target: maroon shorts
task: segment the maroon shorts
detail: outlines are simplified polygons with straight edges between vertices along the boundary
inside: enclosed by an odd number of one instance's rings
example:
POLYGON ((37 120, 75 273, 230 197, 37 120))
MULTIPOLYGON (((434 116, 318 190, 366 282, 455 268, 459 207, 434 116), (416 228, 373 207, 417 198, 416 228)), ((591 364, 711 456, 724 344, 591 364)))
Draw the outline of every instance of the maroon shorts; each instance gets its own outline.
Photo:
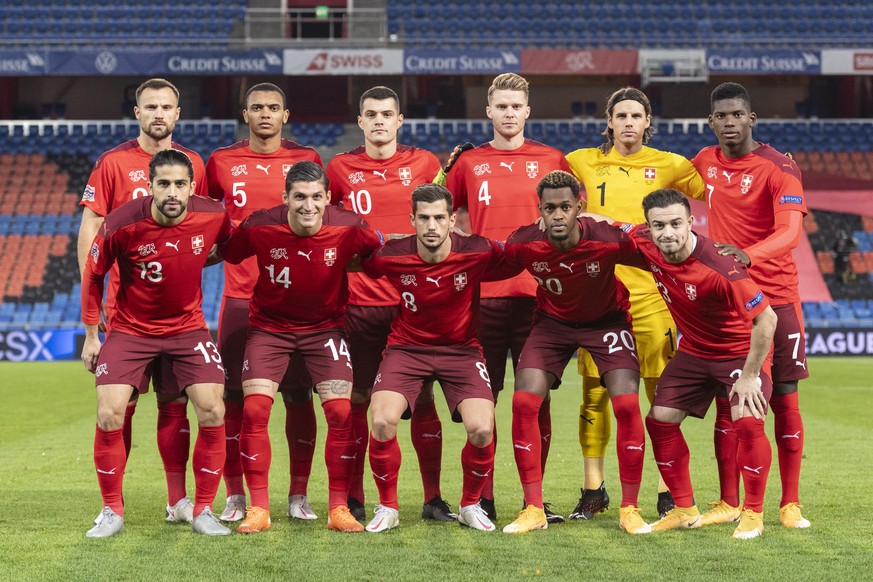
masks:
MULTIPOLYGON (((697 418, 704 418, 713 400, 717 395, 728 394, 734 382, 739 376, 745 362, 745 357, 717 361, 698 358, 678 349, 658 380, 652 405, 682 410, 697 418)), ((763 369, 760 375, 762 391, 768 404, 772 393, 773 385, 769 375, 763 369)), ((731 399, 731 405, 738 405, 738 398, 735 394, 731 399)))
POLYGON ((166 380, 167 373, 172 369, 173 380, 156 383, 155 392, 174 394, 181 393, 185 388, 193 384, 211 383, 224 384, 225 372, 218 350, 207 330, 203 329, 168 337, 139 337, 115 331, 109 333, 101 350, 96 371, 96 385, 125 384, 138 387, 142 394, 149 389, 141 384, 144 372, 151 362, 159 361, 166 380))
POLYGON ((337 380, 352 381, 352 367, 343 330, 339 328, 297 333, 291 332, 272 332, 256 328, 249 328, 242 374, 242 381, 258 378, 266 378, 278 383, 286 374, 293 354, 299 353, 312 381, 308 384, 298 383, 301 390, 311 390, 312 386, 326 380, 337 380))
POLYGON ((510 352, 513 360, 513 368, 517 367, 518 361, 530 332, 536 308, 536 299, 532 297, 510 297, 506 298, 488 298, 480 300, 480 325, 478 336, 487 365, 493 391, 495 395, 504 388, 507 352, 510 352))
POLYGON ((560 321, 538 311, 527 343, 522 353, 517 369, 530 368, 541 369, 554 375, 559 382, 568 363, 579 347, 586 348, 597 367, 602 386, 604 376, 607 372, 618 369, 629 369, 639 372, 639 364, 635 341, 631 324, 627 322, 625 314, 617 312, 590 324, 576 326, 560 321))
POLYGON ((377 375, 392 323, 397 314, 398 310, 396 306, 375 306, 347 305, 345 319, 345 327, 350 346, 351 359, 354 370, 354 377, 353 388, 356 393, 363 394, 369 394, 377 375))
POLYGON ((481 398, 493 401, 492 392, 487 370, 481 350, 475 347, 427 346, 387 347, 373 387, 373 392, 388 391, 400 393, 406 398, 410 412, 414 409, 415 402, 424 385, 433 381, 438 381, 443 391, 454 421, 461 422, 457 407, 463 400, 471 398, 481 398))
MULTIPOLYGON (((218 345, 227 373, 226 390, 242 391, 242 370, 246 344, 246 339, 249 327, 249 300, 238 298, 223 297, 218 333, 218 345)), ((280 384, 279 390, 283 392, 305 391, 312 388, 313 383, 301 357, 295 354, 287 371, 280 384)))
POLYGON ((798 381, 809 377, 805 349, 805 336, 800 303, 772 306, 778 318, 777 326, 774 336, 774 345, 772 375, 774 383, 798 381))

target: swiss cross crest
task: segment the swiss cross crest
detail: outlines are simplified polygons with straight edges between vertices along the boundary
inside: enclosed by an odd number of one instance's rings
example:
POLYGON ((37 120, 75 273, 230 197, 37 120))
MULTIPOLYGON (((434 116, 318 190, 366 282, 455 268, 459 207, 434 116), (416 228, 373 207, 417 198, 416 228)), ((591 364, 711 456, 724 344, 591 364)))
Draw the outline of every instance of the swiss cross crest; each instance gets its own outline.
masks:
POLYGON ((204 237, 201 233, 200 235, 192 236, 191 239, 191 245, 192 249, 202 249, 204 246, 204 237))
POLYGON ((410 185, 412 178, 412 174, 411 167, 400 167, 398 173, 403 185, 406 186, 410 185))
POLYGON ((525 170, 528 177, 533 179, 537 177, 539 172, 538 163, 537 161, 527 161, 525 164, 525 170))
POLYGON ((747 194, 752 185, 753 181, 753 176, 749 174, 742 174, 741 183, 740 181, 741 191, 742 194, 747 194))
POLYGON ((532 262, 532 266, 535 272, 539 273, 544 272, 551 272, 549 266, 548 262, 543 261, 541 262, 532 262))
POLYGON ((141 181, 146 181, 147 179, 146 174, 144 170, 134 170, 129 173, 129 177, 131 181, 135 183, 141 181))
POLYGON ((335 247, 324 249, 324 261, 327 266, 333 266, 336 261, 337 257, 337 249, 335 247))
POLYGON ((690 301, 695 301, 697 297, 696 285, 688 283, 685 283, 685 289, 686 293, 690 301))
POLYGON ((290 170, 292 166, 292 164, 282 164, 282 168, 283 176, 287 176, 287 175, 290 170))
POLYGON ((591 261, 586 263, 586 273, 591 277, 595 277, 599 276, 601 270, 599 261, 591 261))
POLYGON ((710 179, 717 179, 718 175, 718 169, 713 166, 709 166, 707 172, 707 177, 710 179))
POLYGON ((242 164, 231 167, 231 175, 235 177, 242 175, 248 175, 247 168, 246 164, 242 164))
POLYGON ((351 185, 355 185, 359 183, 365 182, 364 175, 362 171, 357 171, 359 172, 350 173, 348 177, 349 182, 351 185))
POLYGON ((461 272, 463 273, 458 273, 454 275, 454 283, 456 291, 462 291, 467 284, 468 280, 466 272, 461 272))
POLYGON ((651 167, 645 167, 643 171, 645 181, 646 180, 655 180, 656 178, 656 169, 651 167))
POLYGON ((400 277, 401 283, 405 286, 417 286, 416 277, 415 275, 407 274, 401 274, 400 277))
POLYGON ((474 174, 478 177, 483 175, 487 173, 491 174, 490 164, 486 162, 486 163, 481 164, 474 166, 473 170, 474 174))
POLYGON ((286 248, 273 248, 270 252, 271 258, 274 260, 284 259, 288 259, 287 250, 286 248))

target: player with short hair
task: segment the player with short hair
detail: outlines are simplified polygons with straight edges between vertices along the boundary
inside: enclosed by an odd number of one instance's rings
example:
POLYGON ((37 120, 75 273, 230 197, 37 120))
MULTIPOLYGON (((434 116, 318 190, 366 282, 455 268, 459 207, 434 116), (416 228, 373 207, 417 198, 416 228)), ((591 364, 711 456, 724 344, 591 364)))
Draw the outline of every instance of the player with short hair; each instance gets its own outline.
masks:
MULTIPOLYGON (((704 192, 703 182, 693 165, 683 156, 647 147, 652 134, 652 107, 646 94, 634 87, 623 87, 612 93, 606 101, 607 126, 603 133, 606 141, 597 148, 578 149, 566 156, 573 173, 587 192, 587 210, 630 223, 644 223, 641 204, 645 192, 662 188, 674 188, 692 196, 704 192)), ((579 502, 569 519, 589 519, 608 508, 609 499, 604 482, 604 459, 611 432, 607 390, 599 385, 599 375, 590 354, 580 348, 577 367, 582 378, 582 400, 579 417, 579 438, 584 460, 584 481, 579 502)), ((616 274, 630 292, 631 313, 646 395, 651 405, 658 377, 674 353, 677 340, 676 326, 650 275, 638 269, 617 265, 616 274)), ((657 509, 662 518, 674 505, 663 481, 659 485, 657 509)))
MULTIPOLYGON (((466 210, 467 215, 459 214, 459 221, 468 232, 503 241, 521 224, 531 223, 538 218, 535 186, 541 177, 554 170, 570 171, 561 151, 524 137, 524 128, 531 111, 529 104, 529 83, 515 72, 496 76, 489 88, 486 114, 493 125, 493 139, 458 156, 447 175, 446 186, 454 196, 455 210, 466 210)), ((535 297, 537 284, 529 274, 523 272, 517 277, 504 281, 482 284, 481 321, 479 337, 488 366, 495 402, 504 384, 507 351, 511 353, 514 367, 529 333, 536 302, 535 297)), ((482 503, 492 521, 496 519, 492 475, 483 491, 482 503)), ((551 434, 550 401, 548 397, 541 408, 540 429, 545 438, 551 434)), ((563 517, 545 508, 552 523, 563 522, 563 517)), ((541 462, 544 471, 550 442, 545 440, 541 462)))
MULTIPOLYGON (((398 143, 397 134, 404 121, 396 91, 384 86, 375 86, 363 92, 360 98, 357 122, 364 135, 364 146, 335 156, 328 165, 327 172, 332 188, 332 202, 356 213, 390 239, 414 233, 408 218, 409 195, 416 186, 430 182, 440 171, 440 161, 430 152, 398 143)), ((358 436, 368 434, 367 418, 370 396, 391 326, 400 302, 399 293, 384 279, 372 279, 366 273, 352 272, 349 276, 350 296, 346 314, 346 325, 355 375, 352 398, 352 414, 358 436)), ((442 445, 442 426, 434 404, 432 386, 428 385, 414 409, 410 425, 412 441, 418 458, 424 492, 423 518, 445 521, 458 519, 441 496, 440 484, 442 445)), ((367 438, 358 438, 357 457, 348 503, 353 514, 360 520, 365 519, 363 478, 367 444, 367 438)))
POLYGON ((628 291, 614 275, 616 263, 643 265, 632 244, 622 232, 590 219, 576 219, 581 207, 579 183, 572 174, 553 170, 536 185, 543 231, 538 222, 516 230, 507 241, 505 251, 507 264, 515 266, 515 273, 525 268, 538 283, 537 310, 529 338, 524 347, 515 372, 515 390, 512 401, 512 428, 513 448, 526 503, 518 518, 503 529, 507 533, 521 533, 548 527, 543 505, 540 450, 544 441, 538 422, 539 410, 550 389, 558 387, 564 369, 578 348, 585 347, 595 360, 603 382, 608 388, 617 420, 617 450, 622 490, 620 526, 631 535, 652 531, 639 514, 637 502, 643 467, 645 436, 639 406, 639 367, 629 313, 628 291))
MULTIPOLYGON (((245 92, 242 115, 249 129, 249 138, 216 150, 210 157, 206 166, 210 197, 223 201, 234 224, 238 224, 257 210, 272 208, 281 203, 287 173, 296 162, 306 160, 322 165, 322 160, 315 150, 282 137, 282 129, 290 115, 284 92, 273 83, 257 83, 245 92)), ((225 283, 218 333, 218 343, 227 372, 225 395, 227 438, 227 458, 224 474, 227 496, 226 506, 220 518, 226 521, 240 521, 245 515, 246 499, 239 449, 239 437, 243 414, 242 369, 246 337, 249 324, 249 302, 258 277, 257 259, 252 257, 237 265, 226 262, 224 267, 225 283)), ((307 488, 315 446, 316 420, 310 389, 312 383, 302 363, 296 356, 279 385, 286 411, 285 429, 290 459, 290 480, 287 515, 297 519, 317 519, 307 496, 307 488)))
POLYGON ((355 442, 350 403, 352 369, 343 328, 343 313, 348 294, 345 266, 355 256, 367 256, 381 244, 381 235, 352 213, 329 206, 328 180, 321 165, 310 161, 300 161, 286 175, 284 204, 250 214, 219 251, 225 260, 237 264, 251 256, 257 257, 258 277, 250 303, 250 320, 242 372, 244 398, 240 450, 244 472, 251 496, 251 505, 246 508, 246 517, 236 531, 242 533, 256 533, 270 528, 268 477, 272 454, 268 426, 273 401, 292 356, 299 352, 322 403, 328 427, 325 449, 329 494, 328 529, 347 532, 363 531, 363 526, 355 520, 346 504, 350 477, 353 467, 355 442))
MULTIPOLYGON (((731 255, 748 268, 749 274, 765 293, 779 319, 774 338, 772 406, 782 488, 779 519, 785 527, 806 529, 811 523, 802 516, 799 500, 799 480, 803 448, 804 430, 798 402, 798 381, 808 377, 797 268, 791 250, 798 245, 802 232, 803 217, 807 214, 800 171, 794 161, 767 145, 754 140, 752 133, 757 118, 751 107, 751 99, 745 88, 737 83, 723 83, 712 91, 709 123, 720 145, 705 148, 692 160, 706 184, 705 198, 709 209, 709 232, 712 239, 721 242, 720 254, 731 255)), ((738 436, 730 429, 729 408, 725 398, 716 398, 717 412, 715 439, 721 490, 720 500, 704 516, 704 524, 734 521, 739 518, 739 469, 733 464, 738 436)))
POLYGON ((425 385, 439 380, 454 419, 463 421, 468 440, 462 451, 463 491, 457 520, 463 525, 482 531, 494 531, 495 526, 478 503, 484 483, 494 466, 494 404, 486 366, 476 335, 479 282, 498 268, 502 254, 497 243, 475 235, 467 237, 450 232, 455 224, 451 194, 444 186, 424 183, 413 190, 411 219, 416 235, 389 241, 362 266, 374 278, 384 276, 399 292, 401 301, 374 384, 371 403, 372 425, 368 458, 381 499, 366 530, 376 534, 399 526, 397 482, 401 461, 400 448, 396 438, 397 426, 407 408, 414 410, 420 403, 419 395, 425 385))
POLYGON ((744 476, 745 502, 733 538, 744 539, 756 537, 763 533, 763 499, 772 456, 770 444, 764 430, 764 420, 772 390, 769 374, 770 354, 777 317, 764 294, 742 265, 719 253, 718 245, 691 230, 693 220, 687 198, 675 189, 661 189, 648 194, 642 201, 647 225, 622 224, 622 230, 628 231, 647 262, 658 287, 683 334, 675 355, 662 372, 646 422, 657 465, 675 500, 675 507, 651 526, 654 531, 699 527, 703 521, 695 504, 689 469, 690 453, 679 426, 688 415, 703 418, 716 395, 727 392, 731 407, 732 427, 740 442, 733 461, 744 476))
POLYGON ((156 391, 184 391, 195 407, 199 426, 193 457, 196 492, 192 524, 193 531, 207 535, 230 535, 230 531, 218 522, 210 507, 218 490, 225 453, 222 392, 225 371, 205 324, 202 308, 201 275, 211 248, 229 237, 231 226, 224 207, 214 201, 191 194, 195 189, 193 164, 185 153, 171 148, 159 152, 149 161, 148 195, 129 202, 110 213, 101 225, 89 251, 82 284, 82 310, 86 336, 81 357, 87 369, 96 375, 97 421, 94 448, 94 459, 104 507, 88 537, 109 537, 123 530, 124 512, 122 484, 127 458, 122 432, 125 408, 149 363, 159 359, 172 368, 177 381, 156 385, 156 391), (111 328, 102 347, 98 335, 104 276, 117 264, 120 280, 111 328))
MULTIPOLYGON (((191 159, 194 170, 195 194, 206 195, 207 189, 203 162, 198 154, 172 141, 172 133, 180 115, 179 90, 167 80, 153 77, 137 87, 134 114, 140 125, 138 138, 123 143, 99 156, 80 201, 83 211, 77 245, 80 274, 83 274, 91 244, 107 214, 130 200, 148 195, 148 177, 150 160, 157 152, 171 148, 181 151, 191 159)), ((186 493, 186 470, 190 447, 190 429, 187 417, 187 401, 181 386, 178 390, 156 391, 158 411, 157 441, 166 476, 168 492, 167 521, 190 522, 193 517, 193 506, 186 493)), ((156 383, 175 382, 172 372, 149 366, 126 408, 123 430, 125 449, 130 454, 132 422, 139 393, 148 391, 149 377, 154 377, 156 383)), ((115 304, 119 282, 117 268, 112 268, 104 305, 107 330, 111 329, 115 313, 115 304)))

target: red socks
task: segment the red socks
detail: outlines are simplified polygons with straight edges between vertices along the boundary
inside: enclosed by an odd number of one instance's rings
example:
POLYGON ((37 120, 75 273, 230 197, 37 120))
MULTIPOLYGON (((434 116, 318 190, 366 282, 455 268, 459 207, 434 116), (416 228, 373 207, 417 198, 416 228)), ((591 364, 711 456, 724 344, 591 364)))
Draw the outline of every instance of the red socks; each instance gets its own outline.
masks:
POLYGON ((616 420, 617 431, 616 444, 620 479, 622 487, 622 496, 621 507, 638 506, 638 496, 642 475, 645 444, 645 433, 640 412, 638 393, 621 395, 610 399, 616 420))
POLYGON ((740 475, 737 463, 738 440, 731 414, 730 400, 726 397, 716 397, 715 401, 716 407, 716 416, 714 430, 714 445, 720 484, 720 499, 737 508, 740 504, 739 497, 739 483, 740 475))
POLYGON ((461 453, 461 461, 463 476, 463 489, 460 507, 477 504, 481 496, 483 484, 490 477, 494 466, 494 441, 482 447, 475 446, 468 440, 461 453))
POLYGON ((328 475, 329 497, 329 510, 341 505, 346 505, 348 494, 350 478, 354 471, 355 465, 355 443, 351 419, 351 402, 343 397, 324 401, 322 405, 325 415, 328 428, 325 449, 325 461, 328 475))
POLYGON ((541 441, 541 473, 545 473, 546 464, 552 439, 552 426, 550 410, 551 401, 550 398, 544 398, 540 407, 538 419, 541 441))
POLYGON ((656 463, 663 479, 674 499, 676 506, 686 508, 694 505, 693 494, 689 469, 690 454, 679 424, 661 422, 646 416, 646 427, 651 438, 653 451, 656 463))
POLYGON ((271 461, 271 446, 268 430, 269 419, 274 398, 263 394, 251 394, 244 398, 242 430, 240 440, 240 455, 242 459, 242 465, 251 497, 251 505, 256 506, 269 510, 268 478, 271 461))
POLYGON ((376 485, 379 492, 380 502, 383 506, 398 509, 397 490, 397 483, 401 459, 401 451, 396 436, 388 441, 378 441, 371 435, 369 445, 369 461, 376 485))
POLYGON ((193 466, 196 488, 194 506, 194 517, 200 515, 204 508, 213 504, 221 479, 221 475, 226 456, 225 441, 225 426, 223 424, 218 426, 199 426, 193 454, 193 466))
POLYGON ((225 399, 226 455, 226 459, 223 472, 227 496, 234 495, 246 495, 243 481, 243 471, 240 454, 240 444, 243 413, 243 403, 240 401, 225 399))
POLYGON ((125 409, 125 413, 124 422, 122 428, 123 445, 124 445, 126 458, 129 456, 132 445, 132 419, 135 413, 137 402, 133 402, 129 402, 125 409))
POLYGON ((367 416, 367 412, 369 405, 369 401, 351 404, 351 412, 353 428, 353 435, 355 439, 355 465, 349 489, 349 497, 353 498, 362 503, 365 501, 363 482, 363 478, 369 435, 369 430, 367 416))
POLYGON ((543 507, 541 456, 541 437, 538 418, 543 399, 537 395, 527 392, 517 391, 513 394, 512 405, 512 431, 513 449, 526 503, 538 507, 543 507))
MULTIPOLYGON (((480 497, 491 500, 494 500, 494 472, 493 470, 486 479, 483 485, 480 497)), ((497 431, 496 420, 493 428, 492 437, 492 444, 496 452, 497 440, 497 431)))
POLYGON ((317 430, 317 423, 312 399, 306 402, 285 402, 286 414, 285 431, 289 449, 290 469, 290 482, 288 495, 306 495, 315 448, 315 442, 317 430))
POLYGON ((435 402, 432 400, 428 402, 417 402, 411 418, 411 439, 418 458, 424 493, 424 501, 428 502, 435 497, 441 496, 440 485, 442 445, 442 426, 436 409, 435 402))
POLYGON ((94 443, 94 460, 98 483, 100 488, 104 506, 108 506, 118 515, 124 517, 124 507, 122 497, 122 486, 127 457, 123 436, 123 429, 105 431, 98 426, 96 428, 94 443))
POLYGON ((736 421, 734 425, 738 439, 738 450, 736 460, 742 474, 745 493, 744 507, 761 513, 768 475, 772 460, 772 450, 764 429, 764 420, 751 417, 746 417, 736 421))
POLYGON ((168 493, 168 505, 172 506, 186 496, 186 471, 190 448, 190 427, 187 415, 187 403, 169 402, 158 402, 157 429, 157 440, 158 450, 162 460, 166 477, 168 493))
POLYGON ((799 410, 798 393, 794 392, 789 394, 773 394, 769 403, 774 416, 774 428, 782 486, 782 497, 780 503, 780 507, 790 502, 799 502, 799 481, 804 439, 804 432, 802 418, 799 410))

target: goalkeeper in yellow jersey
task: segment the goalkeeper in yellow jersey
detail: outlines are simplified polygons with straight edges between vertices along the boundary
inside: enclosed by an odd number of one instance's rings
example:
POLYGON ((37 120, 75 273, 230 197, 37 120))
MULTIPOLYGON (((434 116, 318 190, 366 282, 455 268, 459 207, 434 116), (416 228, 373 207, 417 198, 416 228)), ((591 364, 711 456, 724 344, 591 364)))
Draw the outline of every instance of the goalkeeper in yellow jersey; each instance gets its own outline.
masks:
MULTIPOLYGON (((684 157, 645 146, 651 136, 651 105, 646 95, 636 88, 626 87, 616 91, 608 98, 606 106, 607 128, 604 133, 607 141, 597 148, 578 149, 566 156, 572 171, 587 193, 587 211, 606 215, 618 221, 637 224, 646 222, 641 203, 646 193, 663 188, 673 188, 693 197, 704 190, 704 183, 691 162, 684 157)), ((604 484, 604 459, 611 429, 607 390, 600 385, 598 371, 587 351, 579 349, 578 370, 582 376, 583 396, 579 420, 579 437, 584 459, 584 483, 579 503, 569 517, 573 519, 589 519, 609 506, 609 499, 604 484)), ((630 291, 631 310, 641 369, 648 399, 652 401, 657 380, 676 348, 676 327, 650 273, 618 264, 615 273, 630 291)), ((660 517, 673 507, 672 497, 661 480, 657 505, 660 517)))

